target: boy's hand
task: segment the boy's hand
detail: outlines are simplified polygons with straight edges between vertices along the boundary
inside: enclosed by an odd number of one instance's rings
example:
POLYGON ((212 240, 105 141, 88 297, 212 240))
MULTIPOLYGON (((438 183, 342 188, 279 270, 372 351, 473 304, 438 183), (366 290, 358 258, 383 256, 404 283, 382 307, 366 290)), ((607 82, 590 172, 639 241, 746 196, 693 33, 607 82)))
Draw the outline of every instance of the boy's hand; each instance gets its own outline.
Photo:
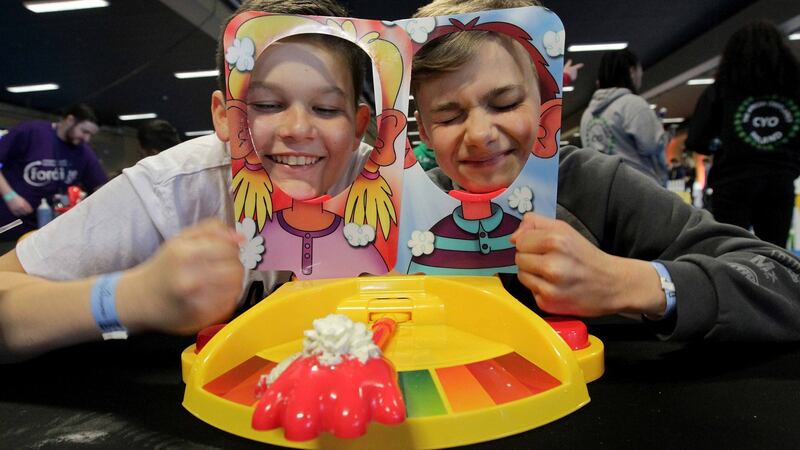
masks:
POLYGON ((550 219, 533 213, 527 213, 518 229, 510 239, 517 247, 516 262, 519 268, 518 279, 534 293, 537 304, 545 311, 556 314, 583 316, 596 316, 626 312, 643 313, 657 315, 664 312, 665 302, 656 271, 648 262, 610 255, 597 248, 564 221, 550 219))
MULTIPOLYGON (((167 332, 185 334, 194 332, 203 327, 226 320, 235 308, 242 289, 244 269, 239 259, 239 245, 241 238, 234 230, 218 220, 206 220, 183 231, 163 244, 157 253, 146 262, 134 270, 128 282, 138 284, 138 299, 124 306, 141 308, 141 310, 130 313, 143 322, 140 327, 167 332)), ((125 318, 120 311, 123 324, 125 318)))

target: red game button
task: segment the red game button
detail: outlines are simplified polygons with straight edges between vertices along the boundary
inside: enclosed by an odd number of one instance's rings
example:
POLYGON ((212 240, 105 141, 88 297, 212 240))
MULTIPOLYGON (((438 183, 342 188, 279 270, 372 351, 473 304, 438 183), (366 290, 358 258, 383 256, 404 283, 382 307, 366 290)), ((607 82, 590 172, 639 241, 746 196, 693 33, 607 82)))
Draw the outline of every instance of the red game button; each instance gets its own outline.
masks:
POLYGON ((195 347, 195 353, 199 353, 202 349, 214 335, 218 333, 226 324, 217 324, 215 325, 209 326, 201 330, 197 333, 195 347))
POLYGON ((573 318, 563 317, 548 317, 544 319, 559 335, 569 346, 573 350, 579 350, 588 347, 590 344, 588 337, 588 332, 585 324, 581 321, 573 318))

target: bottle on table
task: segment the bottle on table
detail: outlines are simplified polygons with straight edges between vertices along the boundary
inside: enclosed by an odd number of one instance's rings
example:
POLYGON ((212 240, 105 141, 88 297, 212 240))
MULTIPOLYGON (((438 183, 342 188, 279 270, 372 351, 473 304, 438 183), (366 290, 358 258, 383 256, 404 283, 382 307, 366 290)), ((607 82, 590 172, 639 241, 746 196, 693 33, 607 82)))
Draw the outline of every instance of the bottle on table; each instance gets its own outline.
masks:
POLYGON ((53 218, 53 211, 45 198, 41 198, 41 202, 36 211, 37 215, 37 224, 38 228, 41 228, 51 221, 53 218))

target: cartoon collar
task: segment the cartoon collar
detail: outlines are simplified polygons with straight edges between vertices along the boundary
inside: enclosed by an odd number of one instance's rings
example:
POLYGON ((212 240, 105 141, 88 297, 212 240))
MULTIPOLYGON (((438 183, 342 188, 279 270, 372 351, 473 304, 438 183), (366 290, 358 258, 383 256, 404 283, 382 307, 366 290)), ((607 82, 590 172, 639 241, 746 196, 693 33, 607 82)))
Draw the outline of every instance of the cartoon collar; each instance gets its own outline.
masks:
POLYGON ((453 218, 457 226, 464 231, 474 234, 478 234, 480 230, 488 233, 494 231, 500 224, 503 218, 503 211, 501 206, 491 203, 492 215, 483 219, 473 220, 465 219, 463 216, 463 210, 461 206, 457 207, 454 211, 453 218))

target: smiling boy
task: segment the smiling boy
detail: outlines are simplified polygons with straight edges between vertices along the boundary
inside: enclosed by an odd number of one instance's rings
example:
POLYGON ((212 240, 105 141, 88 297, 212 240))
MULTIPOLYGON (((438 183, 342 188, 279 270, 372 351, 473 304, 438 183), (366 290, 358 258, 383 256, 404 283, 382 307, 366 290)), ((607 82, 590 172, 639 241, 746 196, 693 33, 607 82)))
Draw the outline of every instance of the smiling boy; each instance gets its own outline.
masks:
POLYGON ((358 102, 362 84, 364 59, 353 54, 362 51, 353 45, 344 41, 332 45, 337 38, 298 36, 277 42, 264 51, 253 70, 247 95, 247 111, 254 147, 271 179, 293 198, 300 200, 310 199, 328 193, 330 188, 341 181, 341 175, 350 165, 353 154, 359 147, 370 118, 370 110, 367 105, 358 102))
MULTIPOLYGON (((661 336, 676 339, 704 338, 722 340, 800 341, 800 262, 783 250, 756 239, 745 230, 716 223, 706 212, 695 210, 625 165, 617 158, 568 147, 560 150, 557 220, 527 213, 512 239, 517 251, 518 280, 505 284, 521 301, 550 313, 589 316, 623 313, 642 314, 661 336)), ((447 191, 455 186, 474 192, 488 192, 510 185, 522 169, 539 130, 539 86, 530 59, 511 38, 468 30, 459 36, 448 36, 432 42, 415 58, 412 79, 421 138, 434 150, 439 167, 428 174, 447 191)), ((535 5, 531 0, 437 0, 417 11, 415 18, 535 5)))

